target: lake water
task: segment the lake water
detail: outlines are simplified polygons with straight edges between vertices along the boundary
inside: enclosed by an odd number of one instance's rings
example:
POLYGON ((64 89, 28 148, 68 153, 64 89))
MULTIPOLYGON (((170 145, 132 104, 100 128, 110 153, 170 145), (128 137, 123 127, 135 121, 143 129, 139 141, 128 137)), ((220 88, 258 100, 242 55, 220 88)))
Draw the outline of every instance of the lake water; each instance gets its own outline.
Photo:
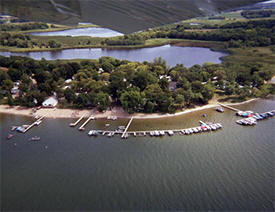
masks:
POLYGON ((196 64, 202 65, 206 62, 219 63, 221 62, 221 57, 225 56, 228 54, 220 52, 212 51, 208 48, 192 47, 182 47, 167 45, 156 47, 147 48, 133 49, 109 49, 93 48, 75 49, 71 49, 56 51, 52 51, 32 52, 22 53, 0 52, 0 55, 7 56, 13 55, 22 56, 26 56, 38 60, 45 58, 46 60, 67 59, 97 59, 103 56, 110 56, 118 59, 125 60, 142 62, 145 61, 153 62, 155 57, 161 57, 166 61, 168 66, 174 66, 177 64, 183 64, 187 67, 190 67, 196 64))
POLYGON ((30 33, 28 34, 39 36, 74 36, 72 37, 78 36, 82 36, 101 37, 107 37, 122 36, 123 34, 121 33, 110 29, 97 27, 88 27, 86 28, 72 29, 60 31, 50 32, 42 32, 30 33))
MULTIPOLYGON (((31 123, 32 119, 28 117, 0 114, 1 150, 1 190, 2 210, 46 211, 61 210, 65 211, 96 210, 206 210, 257 211, 274 211, 274 167, 275 163, 274 146, 275 117, 260 122, 254 127, 239 126, 235 122, 237 118, 232 111, 227 110, 223 113, 218 113, 211 109, 193 113, 171 118, 148 120, 134 120, 129 130, 181 128, 198 126, 198 120, 213 121, 223 123, 224 129, 218 131, 187 136, 178 135, 160 138, 148 137, 130 137, 126 140, 122 140, 117 136, 110 138, 101 136, 94 138, 86 136, 89 129, 113 129, 122 124, 126 124, 128 120, 119 120, 115 121, 99 120, 93 121, 87 125, 86 131, 82 132, 68 126, 72 119, 45 119, 41 125, 32 129, 25 134, 16 133, 10 141, 5 140, 11 125, 31 123), (39 142, 29 143, 27 139, 35 135, 42 137, 39 142), (105 123, 111 123, 110 127, 105 127, 105 123), (203 113, 207 114, 206 118, 201 117, 203 113)), ((275 96, 267 99, 257 101, 237 107, 242 109, 264 112, 275 108, 275 96)))

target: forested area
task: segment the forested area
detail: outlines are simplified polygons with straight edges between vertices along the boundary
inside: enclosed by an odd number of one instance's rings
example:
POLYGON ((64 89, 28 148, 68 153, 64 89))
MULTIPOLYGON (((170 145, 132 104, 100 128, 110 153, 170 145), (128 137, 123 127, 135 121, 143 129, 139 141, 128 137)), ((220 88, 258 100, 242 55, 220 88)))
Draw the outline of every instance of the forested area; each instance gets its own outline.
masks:
MULTIPOLYGON (((229 48, 252 47, 262 47, 271 45, 275 45, 275 19, 265 19, 261 20, 240 21, 222 24, 207 24, 207 23, 196 25, 191 25, 188 23, 174 24, 131 34, 109 38, 83 37, 57 36, 50 39, 46 37, 37 37, 25 34, 21 32, 4 32, 0 33, 0 45, 4 47, 23 48, 35 49, 36 50, 48 48, 56 49, 57 48, 68 48, 99 47, 128 46, 126 47, 137 46, 146 46, 148 40, 152 40, 158 38, 170 39, 170 41, 177 39, 181 39, 205 41, 211 41, 220 42, 220 45, 225 49, 229 48)), ((157 41, 154 45, 158 45, 157 41)))
POLYGON ((250 19, 257 18, 265 18, 270 17, 275 14, 275 11, 273 10, 254 10, 250 11, 245 11, 241 12, 241 15, 246 18, 250 19))
POLYGON ((29 35, 26 35, 22 33, 10 33, 6 32, 4 33, 0 33, 0 45, 4 46, 22 48, 33 48, 38 46, 40 48, 60 48, 62 45, 58 42, 54 40, 51 40, 47 42, 39 42, 39 43, 32 39, 31 38, 29 35))
POLYGON ((39 22, 30 22, 26 23, 20 23, 12 24, 8 23, 0 24, 0 31, 24 31, 38 29, 47 29, 49 28, 48 24, 39 22))
POLYGON ((219 41, 224 42, 224 46, 232 48, 245 47, 254 47, 274 45, 275 43, 275 22, 274 18, 269 20, 264 20, 242 21, 227 24, 219 25, 206 25, 208 24, 192 26, 185 24, 187 23, 174 25, 167 27, 163 27, 141 33, 141 36, 146 36, 146 38, 177 38, 193 40, 214 41, 219 41), (204 29, 210 29, 205 31, 204 29))
POLYGON ((213 96, 215 92, 219 91, 226 95, 236 95, 243 99, 254 96, 264 96, 271 92, 272 87, 264 83, 264 80, 270 79, 274 73, 259 66, 254 66, 248 67, 249 71, 242 71, 229 69, 221 64, 206 64, 202 66, 198 65, 188 68, 183 65, 178 65, 171 68, 167 67, 165 62, 160 57, 152 63, 145 62, 141 63, 119 60, 109 57, 103 57, 98 60, 83 60, 79 62, 61 61, 47 61, 43 59, 38 61, 29 58, 19 57, 0 57, 0 98, 2 103, 6 103, 10 105, 20 105, 29 107, 40 106, 47 97, 54 95, 59 99, 59 107, 82 108, 87 108, 96 107, 101 111, 116 105, 121 106, 130 113, 137 112, 167 112, 172 113, 185 107, 196 105, 206 104, 213 96), (19 89, 18 95, 12 95, 11 90, 14 86, 16 81, 19 89), (172 83, 174 87, 170 88, 172 83))

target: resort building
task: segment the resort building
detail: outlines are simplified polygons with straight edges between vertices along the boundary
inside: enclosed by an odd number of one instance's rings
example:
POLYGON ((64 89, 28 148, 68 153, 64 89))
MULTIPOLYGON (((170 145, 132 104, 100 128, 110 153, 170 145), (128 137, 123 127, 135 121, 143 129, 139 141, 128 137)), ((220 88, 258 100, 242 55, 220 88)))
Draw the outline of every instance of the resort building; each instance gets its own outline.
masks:
POLYGON ((45 100, 42 104, 43 107, 50 107, 51 108, 56 107, 57 103, 58 105, 58 100, 54 97, 49 97, 49 98, 45 100))

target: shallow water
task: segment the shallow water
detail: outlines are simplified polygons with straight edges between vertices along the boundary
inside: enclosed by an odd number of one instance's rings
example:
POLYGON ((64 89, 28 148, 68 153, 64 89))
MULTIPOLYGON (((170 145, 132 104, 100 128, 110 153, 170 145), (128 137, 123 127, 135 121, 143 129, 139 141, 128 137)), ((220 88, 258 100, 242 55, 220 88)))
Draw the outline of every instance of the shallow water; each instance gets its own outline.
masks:
MULTIPOLYGON (((275 117, 259 122, 255 127, 245 127, 234 124, 237 119, 233 111, 227 110, 223 113, 218 113, 211 109, 171 118, 148 120, 134 120, 130 130, 186 128, 198 126, 198 120, 221 122, 225 128, 219 131, 186 136, 178 135, 160 138, 150 137, 130 137, 126 140, 122 140, 117 136, 110 138, 100 136, 96 138, 88 137, 87 132, 91 129, 114 129, 119 125, 126 124, 128 120, 119 120, 115 121, 99 120, 93 121, 87 125, 85 132, 81 132, 74 128, 70 128, 69 123, 74 119, 45 119, 41 125, 24 134, 15 133, 14 137, 8 142, 5 138, 11 125, 31 123, 32 119, 27 117, 0 114, 2 187, 1 191, 2 209, 7 210, 254 210, 258 211, 269 210, 274 210, 274 137, 275 117), (41 136, 41 141, 31 143, 27 141, 30 136, 41 136), (105 127, 105 123, 110 123, 111 127, 105 127), (206 118, 201 117, 204 113, 208 114, 206 118)), ((262 112, 275 109, 275 97, 235 107, 262 112)))
POLYGON ((61 31, 49 32, 42 32, 30 33, 28 34, 39 36, 80 36, 102 37, 111 37, 124 35, 122 33, 109 29, 105 28, 95 27, 88 27, 86 28, 82 28, 65 30, 61 31))
POLYGON ((208 48, 192 47, 182 47, 167 45, 156 47, 147 48, 133 49, 103 49, 99 48, 87 49, 71 49, 56 51, 30 52, 26 53, 22 53, 0 52, 0 55, 7 56, 15 55, 20 56, 26 56, 35 59, 39 60, 43 58, 47 60, 68 59, 97 59, 103 56, 110 56, 118 59, 125 60, 142 62, 145 61, 153 62, 155 58, 161 57, 166 61, 168 66, 174 66, 177 64, 184 64, 187 68, 197 64, 201 65, 206 62, 219 63, 221 62, 220 58, 227 55, 227 54, 220 52, 212 51, 208 48))

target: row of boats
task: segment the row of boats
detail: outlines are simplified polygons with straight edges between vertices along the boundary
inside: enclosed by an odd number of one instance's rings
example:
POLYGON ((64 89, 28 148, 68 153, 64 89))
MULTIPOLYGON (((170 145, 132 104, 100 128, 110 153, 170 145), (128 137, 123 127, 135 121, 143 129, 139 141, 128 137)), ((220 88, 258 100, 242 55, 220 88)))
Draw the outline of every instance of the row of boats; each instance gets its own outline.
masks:
POLYGON ((109 116, 108 115, 107 120, 117 120, 117 116, 109 116))
POLYGON ((273 110, 268 112, 262 113, 255 113, 250 116, 250 117, 239 120, 236 121, 237 124, 248 126, 252 126, 257 124, 257 121, 265 119, 271 117, 275 116, 275 110, 273 110))
MULTIPOLYGON (((190 134, 203 132, 210 131, 214 131, 219 129, 222 128, 222 124, 218 123, 213 123, 209 124, 201 124, 203 125, 197 127, 179 130, 159 130, 147 131, 129 132, 125 133, 124 137, 122 138, 128 138, 131 133, 134 137, 139 136, 144 136, 149 135, 153 137, 154 136, 159 137, 167 135, 172 136, 176 133, 178 132, 181 135, 188 135, 190 134)), ((101 135, 105 136, 112 137, 116 134, 121 134, 123 133, 122 129, 118 129, 114 131, 106 131, 94 130, 90 130, 88 133, 89 136, 96 136, 101 135)))

